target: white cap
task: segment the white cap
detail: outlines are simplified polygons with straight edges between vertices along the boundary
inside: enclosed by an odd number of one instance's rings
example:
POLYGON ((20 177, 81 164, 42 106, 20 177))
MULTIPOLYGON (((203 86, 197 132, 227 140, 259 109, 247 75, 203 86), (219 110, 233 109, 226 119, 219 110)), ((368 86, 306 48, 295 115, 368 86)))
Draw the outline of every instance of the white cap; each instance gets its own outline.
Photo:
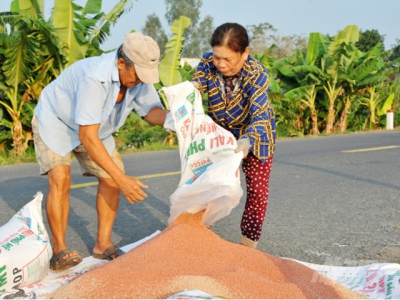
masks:
POLYGON ((123 50, 127 57, 132 60, 137 74, 140 80, 145 83, 159 83, 159 78, 158 67, 160 55, 160 50, 156 42, 150 37, 137 32, 126 34, 123 45, 123 50))

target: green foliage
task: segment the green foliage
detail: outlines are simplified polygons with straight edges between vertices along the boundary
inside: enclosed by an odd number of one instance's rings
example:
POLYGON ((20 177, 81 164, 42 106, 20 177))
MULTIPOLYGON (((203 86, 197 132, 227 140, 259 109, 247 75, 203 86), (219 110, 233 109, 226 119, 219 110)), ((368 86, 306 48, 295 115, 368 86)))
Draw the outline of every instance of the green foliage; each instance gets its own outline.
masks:
MULTIPOLYGON (((191 20, 191 24, 184 33, 183 37, 186 41, 183 45, 182 52, 183 57, 194 58, 199 57, 210 50, 209 39, 214 29, 212 17, 208 15, 203 18, 205 19, 200 20, 200 11, 203 1, 201 0, 164 0, 166 7, 166 12, 165 16, 167 21, 170 26, 178 19, 183 16, 187 17, 191 20)), ((160 49, 163 50, 165 43, 163 32, 164 32, 160 25, 158 25, 159 19, 155 14, 147 15, 146 24, 142 31, 147 33, 158 42, 160 42, 160 49), (157 21, 154 24, 153 21, 157 21)), ((163 51, 161 56, 164 56, 163 51)))
POLYGON ((185 16, 191 19, 193 25, 197 25, 200 19, 200 14, 199 12, 203 2, 202 0, 165 0, 166 12, 165 16, 170 26, 175 22, 175 20, 180 18, 181 16, 185 16))
MULTIPOLYGON (((360 37, 356 45, 358 49, 364 52, 368 52, 370 50, 376 45, 380 43, 384 44, 384 40, 385 36, 379 34, 378 30, 374 29, 370 30, 366 30, 364 31, 360 30, 360 37)), ((385 48, 381 49, 384 50, 384 49, 385 48)))
MULTIPOLYGON (((309 133, 363 130, 385 126, 385 110, 390 106, 395 112, 395 127, 400 125, 399 80, 394 79, 400 68, 396 47, 391 51, 384 51, 383 40, 369 43, 367 48, 362 48, 377 32, 359 32, 357 25, 349 25, 333 37, 317 33, 311 33, 306 47, 298 47, 291 55, 283 55, 278 50, 282 47, 275 43, 262 50, 263 55, 255 55, 269 71, 270 96, 276 115, 278 136, 302 136, 309 133)), ((129 10, 130 0, 120 0, 109 13, 101 12, 101 0, 87 0, 83 8, 71 0, 56 0, 50 21, 44 21, 42 13, 42 0, 13 0, 11 12, 0 14, 0 162, 10 159, 15 151, 13 129, 20 129, 27 157, 33 154, 30 123, 35 104, 43 87, 59 75, 66 66, 75 60, 102 53, 101 44, 110 33, 110 28, 124 12, 129 10)), ((196 69, 188 65, 180 66, 181 55, 199 57, 209 48, 213 19, 208 16, 201 22, 198 14, 202 0, 164 0, 167 4, 167 18, 171 25, 171 36, 168 41, 157 16, 151 14, 143 31, 157 40, 161 45, 165 41, 165 50, 159 68, 161 82, 155 85, 156 89, 176 84, 186 80, 190 81, 196 69)), ((115 135, 118 149, 125 151, 163 147, 166 140, 174 141, 174 134, 166 132, 163 127, 150 125, 133 113, 115 135)), ((249 34, 261 43, 268 37, 267 32, 275 30, 270 24, 265 23, 249 28, 249 34)), ((203 106, 207 112, 207 95, 203 95, 203 106)))
POLYGON ((170 86, 182 82, 182 77, 180 71, 180 62, 182 49, 184 41, 183 34, 185 30, 191 23, 190 19, 183 16, 176 20, 175 20, 171 28, 173 35, 168 42, 166 46, 165 56, 161 61, 159 67, 159 75, 163 86, 170 86))
POLYGON ((328 50, 327 47, 326 40, 322 34, 318 33, 311 33, 309 37, 307 52, 306 60, 306 64, 309 65, 314 65, 317 61, 317 59, 319 59, 324 55, 325 55, 328 50))
POLYGON ((378 109, 377 114, 379 116, 385 115, 389 109, 391 109, 393 107, 394 93, 391 93, 387 98, 381 107, 378 109))
POLYGON ((110 34, 110 29, 111 25, 115 24, 121 15, 129 11, 131 2, 130 0, 121 0, 116 3, 111 11, 107 13, 101 12, 101 8, 102 0, 87 0, 86 4, 83 8, 71 0, 55 0, 54 4, 53 13, 51 18, 54 25, 55 32, 61 45, 65 48, 68 54, 67 61, 67 67, 76 61, 91 55, 97 55, 102 53, 100 46, 110 34))
POLYGON ((6 120, 10 122, 7 126, 12 133, 11 137, 14 148, 13 152, 15 156, 22 157, 28 147, 32 147, 30 142, 32 138, 30 121, 32 117, 34 107, 43 88, 58 76, 65 67, 82 58, 102 53, 100 45, 110 33, 110 27, 129 7, 130 0, 120 0, 108 14, 100 12, 102 0, 87 0, 85 7, 81 7, 71 0, 54 0, 54 6, 50 20, 46 22, 43 17, 43 0, 13 0, 10 12, 0 13, 0 102, 1 112, 8 114, 1 121, 4 126, 6 120))
POLYGON ((394 45, 392 45, 391 54, 389 60, 392 61, 393 61, 400 58, 400 39, 396 39, 396 44, 394 45))
POLYGON ((136 148, 141 148, 146 144, 151 144, 152 142, 152 136, 153 138, 152 130, 148 130, 140 129, 133 128, 126 136, 127 140, 127 147, 136 148))
POLYGON ((57 69, 64 61, 62 49, 53 43, 54 39, 54 35, 50 24, 45 22, 40 11, 40 7, 35 0, 30 1, 14 0, 12 7, 15 11, 0 14, 0 25, 7 29, 0 33, 1 48, 0 55, 1 62, 0 77, 2 81, 0 84, 2 92, 0 95, 0 104, 6 113, 5 117, 10 123, 8 126, 11 131, 14 149, 13 154, 17 157, 23 156, 30 139, 30 122, 26 119, 28 108, 40 93, 41 87, 38 83, 37 79, 47 77, 51 77, 55 73, 51 71, 57 69))
POLYGON ((248 32, 250 43, 250 50, 251 48, 250 54, 253 55, 267 51, 267 46, 266 48, 268 38, 270 32, 276 32, 277 30, 270 24, 266 22, 255 25, 250 25, 246 26, 246 31, 248 32))
MULTIPOLYGON (((0 142, 1 148, 4 148, 6 143, 9 142, 12 136, 11 135, 11 131, 10 131, 8 126, 0 125, 0 142)), ((1 122, 0 124, 2 124, 1 122)), ((7 146, 6 148, 8 148, 7 146)))
MULTIPOLYGON (((390 90, 395 84, 392 77, 400 70, 395 62, 388 62, 389 51, 382 51, 382 43, 379 42, 365 53, 355 46, 359 38, 358 26, 350 25, 331 38, 318 33, 311 33, 308 42, 308 47, 306 51, 297 51, 292 55, 280 60, 275 60, 270 54, 270 49, 262 56, 256 56, 266 67, 269 71, 270 77, 270 95, 277 117, 278 135, 296 134, 296 130, 307 134, 324 131, 325 133, 342 132, 354 129, 347 126, 354 126, 356 130, 379 127, 385 115, 381 113, 390 103, 389 93, 397 95, 396 91, 390 90), (315 85, 316 93, 311 94, 307 86, 315 85), (278 93, 284 94, 283 99, 278 93), (367 128, 364 124, 368 124, 367 128)), ((397 103, 395 98, 393 104, 397 103)))
MULTIPOLYGON (((96 21, 96 26, 90 28, 87 39, 88 39, 90 43, 88 51, 86 57, 90 56, 97 55, 104 51, 100 48, 102 43, 111 35, 111 27, 116 24, 120 17, 129 12, 132 7, 131 0, 119 0, 108 13, 102 12, 98 13, 93 17, 96 21)), ((94 13, 88 6, 90 2, 88 1, 84 10, 88 13, 94 13)), ((100 12, 100 9, 96 7, 96 12, 100 12)), ((104 50, 108 51, 107 49, 104 50)))
POLYGON ((154 13, 152 14, 147 16, 146 20, 145 25, 142 30, 142 33, 151 37, 155 40, 158 45, 160 49, 161 54, 161 58, 164 56, 165 52, 166 45, 168 41, 168 37, 163 28, 160 20, 158 16, 154 13))
POLYGON ((116 132, 112 135, 116 138, 117 149, 122 151, 135 150, 140 149, 153 144, 161 144, 165 139, 168 133, 163 127, 159 126, 150 125, 140 117, 134 113, 131 113, 127 119, 124 125, 116 132))

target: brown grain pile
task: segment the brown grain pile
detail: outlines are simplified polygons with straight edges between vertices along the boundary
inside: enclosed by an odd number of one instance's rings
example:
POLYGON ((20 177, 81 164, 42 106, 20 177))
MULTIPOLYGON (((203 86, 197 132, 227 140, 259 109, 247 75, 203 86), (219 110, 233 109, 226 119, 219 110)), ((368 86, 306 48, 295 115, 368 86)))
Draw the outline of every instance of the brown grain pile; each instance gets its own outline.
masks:
POLYGON ((208 229, 201 222, 204 213, 200 213, 192 215, 182 215, 157 236, 133 249, 123 256, 84 274, 78 277, 47 296, 58 299, 65 298, 123 298, 127 299, 140 298, 167 298, 184 290, 200 290, 216 297, 233 298, 285 298, 308 299, 327 298, 332 299, 361 298, 361 296, 307 267, 294 261, 284 259, 256 250, 224 240, 208 229))

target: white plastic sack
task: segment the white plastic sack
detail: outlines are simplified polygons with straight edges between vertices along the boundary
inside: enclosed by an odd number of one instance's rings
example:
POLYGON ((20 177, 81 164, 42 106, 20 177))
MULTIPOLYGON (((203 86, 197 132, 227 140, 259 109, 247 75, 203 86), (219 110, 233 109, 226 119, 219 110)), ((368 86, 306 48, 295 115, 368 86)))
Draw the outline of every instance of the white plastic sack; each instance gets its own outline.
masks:
POLYGON ((169 299, 177 299, 181 300, 185 299, 189 300, 190 299, 205 299, 209 300, 214 299, 220 299, 222 298, 217 296, 215 297, 199 290, 185 290, 166 298, 169 299))
MULTIPOLYGON (((371 299, 400 299, 400 264, 392 263, 377 263, 363 266, 351 267, 324 265, 320 265, 294 260, 305 265, 321 274, 326 276, 342 285, 346 286, 347 288, 371 299)), ((316 274, 315 278, 322 279, 316 274)), ((312 278, 312 281, 317 279, 312 278)))
POLYGON ((171 116, 173 120, 173 127, 171 120, 164 125, 177 133, 181 162, 181 178, 178 188, 170 197, 171 205, 169 223, 173 221, 182 213, 194 213, 205 209, 203 223, 207 226, 230 214, 231 210, 238 205, 243 193, 240 183, 239 168, 244 153, 235 153, 236 140, 233 134, 216 124, 209 116, 204 113, 201 95, 191 82, 187 81, 170 87, 165 87, 161 89, 165 94, 169 105, 171 116))
POLYGON ((43 194, 39 192, 36 196, 8 221, 4 226, 0 227, 0 293, 35 283, 41 280, 47 273, 49 269, 49 261, 52 255, 52 250, 47 232, 43 223, 41 208, 43 194))

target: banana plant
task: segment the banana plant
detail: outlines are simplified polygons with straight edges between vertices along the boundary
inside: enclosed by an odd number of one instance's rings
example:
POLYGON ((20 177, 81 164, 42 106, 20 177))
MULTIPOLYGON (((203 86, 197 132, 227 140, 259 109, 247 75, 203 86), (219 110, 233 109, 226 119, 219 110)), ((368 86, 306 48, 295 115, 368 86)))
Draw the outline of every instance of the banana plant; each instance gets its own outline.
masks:
MULTIPOLYGON (((30 140, 31 140, 30 120, 22 117, 23 112, 32 113, 32 109, 27 109, 30 104, 30 96, 36 93, 28 87, 31 85, 31 79, 37 77, 43 78, 47 76, 52 76, 50 70, 58 69, 65 61, 63 50, 59 47, 57 43, 53 44, 56 39, 49 24, 42 19, 36 19, 14 12, 0 14, 0 24, 4 25, 8 25, 7 30, 0 33, 0 57, 2 62, 0 72, 2 80, 1 86, 2 92, 0 95, 0 104, 8 114, 1 121, 2 125, 10 129, 13 141, 12 145, 14 149, 13 154, 17 157, 23 156, 30 140)), ((36 95, 40 93, 39 85, 36 85, 37 90, 36 95)), ((41 17, 40 13, 36 14, 41 17)))
POLYGON ((318 92, 321 88, 321 83, 320 79, 323 75, 322 71, 318 64, 318 58, 323 54, 318 54, 313 50, 311 51, 312 46, 310 45, 307 52, 297 51, 292 55, 274 64, 274 67, 277 71, 279 80, 284 102, 288 104, 287 111, 291 111, 292 110, 290 106, 296 107, 298 116, 292 120, 296 127, 302 126, 304 131, 308 131, 312 134, 318 134, 319 130, 318 126, 319 122, 318 119, 319 113, 317 109, 316 97, 318 92), (311 53, 315 57, 311 58, 311 53), (311 126, 310 130, 307 126, 311 126))
POLYGON ((369 129, 376 129, 378 121, 380 116, 386 115, 387 111, 392 108, 394 97, 394 93, 390 93, 388 97, 386 98, 378 92, 378 90, 382 91, 384 88, 377 86, 371 86, 366 89, 367 95, 361 98, 361 105, 366 106, 369 111, 369 129))
POLYGON ((72 0, 54 0, 54 7, 51 19, 54 25, 54 29, 60 43, 65 49, 67 53, 67 67, 76 61, 88 56, 101 54, 100 44, 105 41, 105 38, 110 35, 110 26, 116 22, 122 14, 130 10, 131 0, 120 0, 108 14, 101 12, 102 0, 87 0, 85 7, 81 7, 72 0))
POLYGON ((166 45, 165 54, 159 65, 159 70, 160 78, 162 85, 167 87, 182 82, 182 76, 180 70, 181 69, 180 65, 181 53, 183 48, 184 38, 183 36, 185 29, 191 25, 191 20, 187 17, 181 16, 172 23, 171 30, 173 34, 166 45))
POLYGON ((360 98, 359 104, 368 109, 368 128, 372 129, 376 128, 380 116, 379 112, 386 103, 387 94, 386 91, 389 90, 392 83, 391 76, 400 69, 394 64, 386 62, 390 54, 390 51, 382 51, 382 44, 378 43, 375 47, 366 53, 364 53, 353 65, 355 66, 348 73, 355 83, 352 83, 352 89, 357 91, 357 97, 354 99, 360 98))
MULTIPOLYGON (((164 86, 169 86, 177 84, 191 76, 185 69, 180 67, 181 53, 183 48, 184 38, 183 36, 185 29, 191 25, 191 21, 189 17, 181 16, 173 22, 171 28, 172 36, 167 43, 164 56, 159 65, 159 69, 160 83, 155 85, 158 90, 164 86)), ((175 142, 175 134, 170 130, 164 142, 172 146, 175 142)), ((165 108, 168 109, 169 105, 163 93, 160 93, 161 100, 165 108)))
POLYGON ((261 62, 261 63, 268 71, 269 88, 272 93, 280 93, 280 88, 279 84, 277 80, 277 73, 278 73, 276 65, 278 62, 271 54, 276 47, 277 49, 276 45, 271 45, 266 51, 263 55, 255 55, 255 58, 261 62))
POLYGON ((296 75, 291 65, 286 63, 284 60, 278 60, 274 53, 277 46, 273 45, 267 49, 263 55, 256 54, 254 57, 261 62, 261 63, 268 71, 269 94, 269 98, 275 112, 277 127, 278 131, 283 133, 284 135, 295 136, 300 136, 304 135, 304 127, 298 112, 298 107, 294 103, 289 101, 283 97, 282 91, 286 89, 285 83, 289 80, 282 80, 282 76, 279 77, 280 74, 285 74, 286 79, 290 77, 295 78, 296 75))
POLYGON ((388 97, 386 99, 381 107, 377 111, 377 116, 380 117, 384 115, 385 117, 387 114, 388 110, 392 109, 393 107, 393 103, 395 98, 395 94, 394 93, 390 93, 388 97))
POLYGON ((329 134, 333 130, 336 113, 335 107, 339 94, 343 92, 343 83, 349 79, 345 76, 349 71, 349 67, 354 60, 360 56, 360 53, 354 45, 359 40, 359 33, 357 25, 349 25, 342 30, 330 40, 325 36, 319 33, 311 33, 307 51, 307 63, 319 66, 321 70, 320 77, 322 86, 327 96, 327 111, 325 119, 325 127, 324 132, 329 134))
POLYGON ((0 124, 8 128, 12 134, 12 144, 14 157, 23 157, 30 140, 32 139, 30 122, 35 104, 44 86, 59 75, 65 67, 82 58, 103 52, 99 47, 109 33, 109 29, 127 9, 130 0, 120 0, 108 14, 100 12, 102 0, 88 0, 84 8, 76 4, 71 0, 54 0, 55 4, 52 15, 48 22, 44 20, 43 11, 43 0, 13 0, 10 7, 10 12, 0 13, 0 77, 1 81, 0 100, 0 106, 7 113, 0 120, 0 124), (94 18, 89 16, 94 14, 94 18))
POLYGON ((311 127, 310 134, 315 135, 319 134, 318 121, 318 114, 316 106, 316 98, 317 92, 322 88, 315 84, 311 84, 313 85, 308 85, 299 87, 291 90, 284 95, 284 98, 290 100, 288 101, 293 102, 300 101, 301 104, 300 109, 309 108, 310 111, 311 127))

